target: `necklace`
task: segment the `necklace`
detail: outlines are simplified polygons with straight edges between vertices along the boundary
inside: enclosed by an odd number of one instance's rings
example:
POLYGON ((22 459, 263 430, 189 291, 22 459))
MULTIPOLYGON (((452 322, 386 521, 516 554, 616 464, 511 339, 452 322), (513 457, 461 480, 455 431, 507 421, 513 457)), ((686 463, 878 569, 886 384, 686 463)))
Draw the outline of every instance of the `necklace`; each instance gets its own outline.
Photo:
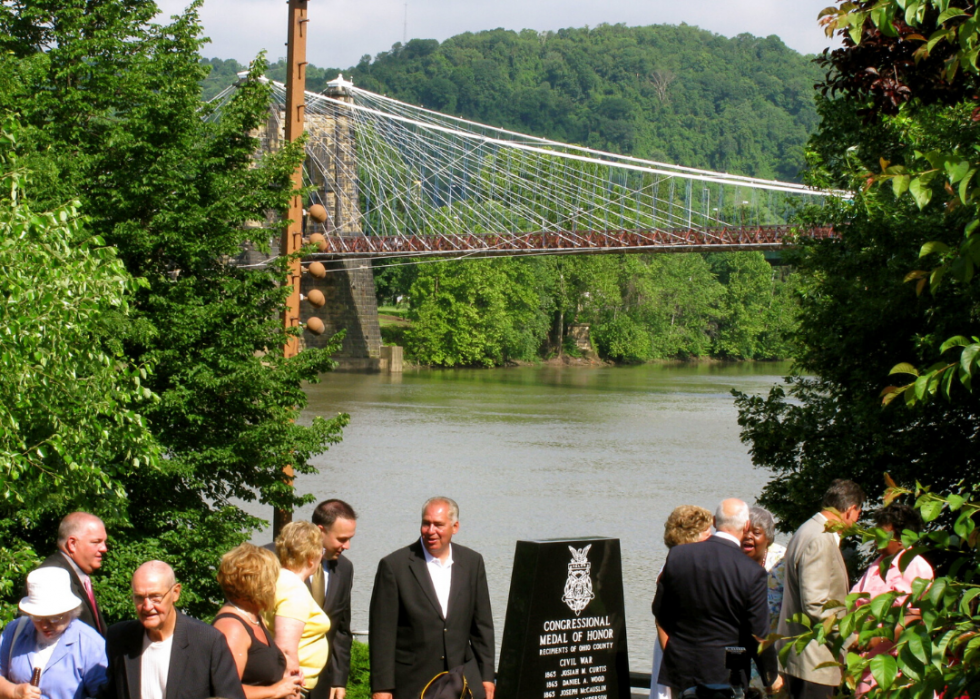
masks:
POLYGON ((232 602, 229 601, 228 604, 240 612, 243 617, 250 623, 254 625, 259 625, 260 621, 257 614, 255 616, 255 621, 251 617, 251 613, 248 612, 232 602))

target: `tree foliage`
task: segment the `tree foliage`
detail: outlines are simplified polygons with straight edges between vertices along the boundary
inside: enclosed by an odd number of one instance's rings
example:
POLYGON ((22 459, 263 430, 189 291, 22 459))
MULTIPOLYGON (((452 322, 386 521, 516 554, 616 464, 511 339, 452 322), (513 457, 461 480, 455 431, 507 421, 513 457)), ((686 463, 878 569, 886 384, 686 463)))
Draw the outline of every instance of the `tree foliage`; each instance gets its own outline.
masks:
MULTIPOLYGON (((17 152, 18 122, 9 120, 0 131, 0 270, 0 365, 4 377, 0 385, 0 541, 0 564, 6 572, 0 585, 0 597, 21 592, 13 586, 38 560, 37 554, 25 540, 7 533, 98 500, 114 508, 127 506, 124 473, 155 473, 159 468, 158 448, 141 413, 157 398, 145 384, 151 367, 133 365, 113 331, 129 316, 129 297, 139 286, 119 261, 115 250, 85 229, 76 200, 48 212, 32 211, 29 173, 19 166, 17 152)), ((0 605, 0 620, 12 617, 16 610, 0 605)))
MULTIPOLYGON (((157 470, 129 467, 116 474, 127 495, 126 503, 51 489, 51 512, 10 532, 41 553, 52 548, 57 517, 80 506, 106 518, 112 542, 98 590, 109 618, 132 615, 125 591, 131 569, 150 556, 171 562, 186 586, 182 602, 195 615, 208 616, 221 598, 213 573, 221 553, 245 539, 259 522, 234 505, 237 499, 288 508, 307 500, 280 481, 284 465, 310 473, 309 458, 337 440, 347 416, 300 425, 294 421, 306 400, 300 385, 331 367, 330 349, 310 349, 287 361, 280 355, 286 336, 278 316, 284 303, 284 266, 246 270, 230 264, 244 242, 257 236, 249 222, 265 220, 266 211, 284 210, 291 191, 290 174, 303 154, 299 145, 256 160, 257 141, 247 134, 266 118, 270 94, 258 80, 248 81, 216 121, 200 103, 200 82, 208 71, 200 62, 199 1, 163 27, 149 23, 157 11, 151 1, 116 2, 35 0, 29 3, 4 4, 0 10, 0 107, 15 113, 23 124, 24 163, 34 169, 37 201, 47 203, 79 199, 78 211, 87 217, 87 230, 116 248, 118 258, 141 287, 127 295, 130 313, 113 327, 113 337, 131 366, 153 367, 141 385, 159 397, 141 412, 162 455, 157 470)), ((262 74, 265 64, 259 59, 252 68, 253 79, 262 74)))
POLYGON ((768 264, 761 253, 726 253, 706 257, 698 254, 573 256, 503 259, 456 263, 385 265, 378 290, 382 302, 401 296, 409 299, 412 325, 405 333, 407 356, 420 363, 439 366, 498 365, 511 360, 532 360, 564 351, 569 329, 574 324, 588 324, 596 351, 601 357, 621 362, 640 362, 656 359, 715 357, 735 359, 770 359, 787 357, 791 351, 790 335, 796 323, 795 276, 768 264))
MULTIPOLYGON (((805 58, 785 46, 776 36, 761 38, 745 34, 729 39, 688 25, 634 27, 602 25, 594 28, 571 28, 550 32, 495 30, 461 34, 443 41, 414 39, 346 68, 307 68, 308 89, 319 91, 341 71, 361 87, 428 108, 543 137, 690 166, 786 180, 798 179, 803 163, 803 145, 817 123, 811 87, 821 73, 805 58)), ((208 98, 234 80, 234 67, 219 59, 210 59, 213 70, 204 92, 208 98)), ((282 81, 286 75, 284 60, 270 66, 269 77, 282 81)))
MULTIPOLYGON (((807 643, 823 643, 842 659, 843 681, 852 691, 868 671, 877 683, 866 696, 896 699, 925 699, 936 696, 973 697, 980 691, 980 615, 977 610, 977 599, 980 594, 977 525, 980 505, 958 494, 937 494, 919 485, 912 490, 891 485, 886 491, 886 503, 898 497, 911 496, 925 521, 934 523, 941 517, 952 525, 918 533, 907 530, 899 533, 905 549, 897 555, 900 569, 904 570, 916 555, 943 562, 934 581, 916 579, 908 596, 892 591, 870 599, 867 593, 853 593, 844 600, 829 601, 826 608, 839 610, 827 616, 825 622, 812 627, 808 616, 799 614, 795 620, 809 630, 788 639, 780 653, 787 654, 794 646, 799 652, 807 643), (895 641, 894 651, 872 656, 863 652, 878 638, 895 641)), ((864 544, 874 543, 879 550, 888 545, 894 533, 887 530, 854 528, 841 533, 860 536, 864 544)), ((884 572, 892 565, 895 557, 885 557, 880 564, 884 572)))

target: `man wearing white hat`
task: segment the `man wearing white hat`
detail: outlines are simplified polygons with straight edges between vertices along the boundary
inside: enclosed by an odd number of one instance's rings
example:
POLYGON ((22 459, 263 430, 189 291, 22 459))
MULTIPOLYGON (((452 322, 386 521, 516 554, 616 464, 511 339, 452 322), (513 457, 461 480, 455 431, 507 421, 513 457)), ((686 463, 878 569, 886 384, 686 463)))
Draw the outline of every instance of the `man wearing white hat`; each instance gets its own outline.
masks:
POLYGON ((107 661, 104 639, 92 628, 78 619, 82 601, 72 593, 69 573, 61 568, 48 567, 35 570, 27 578, 28 595, 20 601, 19 608, 24 615, 8 624, 0 638, 0 696, 11 696, 19 699, 73 699, 77 696, 95 697, 107 681, 107 661))
POLYGON ((246 699, 235 663, 223 634, 215 628, 182 614, 174 608, 182 589, 170 566, 160 561, 150 561, 140 566, 132 577, 132 590, 138 621, 124 621, 111 626, 107 635, 107 648, 109 660, 109 684, 105 693, 107 699, 206 699, 213 696, 228 699, 246 699))
POLYGON ((55 567, 67 571, 70 577, 72 593, 81 599, 79 618, 105 636, 106 624, 97 604, 90 576, 101 567, 103 555, 107 552, 106 542, 107 536, 103 521, 94 515, 84 512, 74 512, 64 517, 59 526, 57 543, 58 551, 51 555, 41 564, 40 568, 55 567))

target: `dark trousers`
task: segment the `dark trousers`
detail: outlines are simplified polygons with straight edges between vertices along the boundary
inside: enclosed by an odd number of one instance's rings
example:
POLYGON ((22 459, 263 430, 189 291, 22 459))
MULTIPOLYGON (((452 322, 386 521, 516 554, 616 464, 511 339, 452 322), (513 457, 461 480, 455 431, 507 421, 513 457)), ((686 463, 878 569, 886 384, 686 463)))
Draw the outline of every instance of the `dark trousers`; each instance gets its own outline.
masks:
POLYGON ((836 688, 833 686, 820 684, 808 681, 792 676, 784 676, 788 681, 790 699, 832 699, 836 688))

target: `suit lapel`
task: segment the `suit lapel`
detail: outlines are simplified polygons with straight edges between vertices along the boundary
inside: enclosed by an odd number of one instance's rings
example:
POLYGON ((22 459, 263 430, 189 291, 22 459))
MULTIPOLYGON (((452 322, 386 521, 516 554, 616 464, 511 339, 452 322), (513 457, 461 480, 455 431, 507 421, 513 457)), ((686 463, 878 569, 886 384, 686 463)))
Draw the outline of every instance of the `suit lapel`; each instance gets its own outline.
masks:
POLYGON ((454 559, 453 564, 450 569, 451 571, 451 580, 450 593, 447 608, 447 618, 458 606, 457 601, 466 585, 464 578, 465 572, 461 569, 458 561, 454 559))
POLYGON ((181 677, 184 664, 183 660, 186 654, 184 650, 189 644, 186 619, 182 613, 176 611, 178 615, 176 621, 167 680, 165 699, 177 699, 181 677))
POLYGON ((434 610, 441 619, 444 619, 440 605, 430 576, 427 567, 424 556, 421 550, 421 543, 416 542, 411 548, 411 558, 409 564, 409 568, 415 577, 418 583, 427 597, 434 610))
POLYGON ((128 696, 132 699, 141 696, 141 665, 144 637, 144 629, 137 620, 131 623, 131 631, 129 641, 126 645, 129 649, 124 656, 125 673, 128 689, 128 696))
POLYGON ((326 567, 326 571, 330 574, 327 579, 326 589, 323 596, 323 609, 331 609, 337 600, 337 595, 340 591, 342 581, 340 578, 340 558, 335 561, 328 561, 324 564, 326 567))
POLYGON ((58 553, 62 560, 62 568, 68 571, 70 577, 72 593, 81 600, 83 605, 89 612, 95 624, 96 629, 100 634, 104 634, 104 629, 101 625, 101 621, 89 598, 79 577, 73 566, 62 553, 58 553))

